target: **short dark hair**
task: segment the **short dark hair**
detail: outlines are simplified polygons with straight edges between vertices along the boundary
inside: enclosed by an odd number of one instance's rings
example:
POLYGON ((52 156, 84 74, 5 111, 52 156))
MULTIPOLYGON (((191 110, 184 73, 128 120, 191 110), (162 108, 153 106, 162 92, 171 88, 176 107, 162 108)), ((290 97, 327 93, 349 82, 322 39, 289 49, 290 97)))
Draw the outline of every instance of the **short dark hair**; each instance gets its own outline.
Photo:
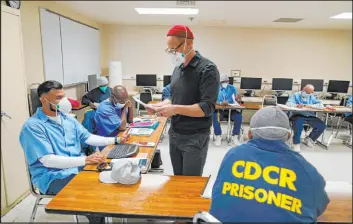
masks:
POLYGON ((39 85, 38 89, 37 90, 38 97, 40 98, 42 94, 47 93, 52 90, 54 89, 58 90, 59 89, 63 89, 63 85, 59 82, 52 80, 48 80, 50 81, 46 81, 39 85))

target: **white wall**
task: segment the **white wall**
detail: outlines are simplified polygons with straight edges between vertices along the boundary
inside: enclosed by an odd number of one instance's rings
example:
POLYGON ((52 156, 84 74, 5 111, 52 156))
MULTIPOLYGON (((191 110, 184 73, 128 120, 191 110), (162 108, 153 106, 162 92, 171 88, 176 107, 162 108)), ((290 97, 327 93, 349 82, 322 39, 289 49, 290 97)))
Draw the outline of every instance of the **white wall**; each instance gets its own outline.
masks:
MULTIPOLYGON (((221 72, 229 74, 231 70, 242 69, 242 76, 253 77, 261 77, 269 80, 273 77, 292 77, 296 79, 307 78, 347 80, 352 80, 352 37, 351 30, 305 30, 283 29, 237 28, 197 27, 191 27, 195 37, 194 46, 201 54, 210 59, 216 64, 221 72)), ((102 32, 102 66, 103 70, 109 67, 109 60, 122 61, 123 75, 147 74, 149 73, 165 75, 171 74, 172 68, 170 59, 165 52, 166 44, 166 36, 169 26, 130 26, 102 25, 102 32)), ((135 85, 135 80, 124 80, 124 84, 131 88, 135 85)))

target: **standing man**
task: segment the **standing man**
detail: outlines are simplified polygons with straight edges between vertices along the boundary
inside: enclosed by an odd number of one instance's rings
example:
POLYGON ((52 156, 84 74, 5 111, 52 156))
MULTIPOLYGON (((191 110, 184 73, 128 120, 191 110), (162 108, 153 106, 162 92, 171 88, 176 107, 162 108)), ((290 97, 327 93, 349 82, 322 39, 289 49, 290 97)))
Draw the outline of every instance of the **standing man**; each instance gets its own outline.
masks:
MULTIPOLYGON (((171 96, 162 102, 153 105, 154 112, 161 116, 167 117, 171 117, 171 127, 169 131, 170 145, 170 152, 174 175, 201 176, 203 171, 208 149, 210 130, 212 123, 212 115, 215 109, 219 87, 219 73, 215 64, 193 49, 193 34, 188 27, 181 25, 176 25, 168 31, 167 38, 167 43, 168 47, 165 51, 170 55, 175 67, 172 77, 171 85, 171 96)), ((152 113, 153 109, 148 111, 152 113)))
POLYGON ((82 100, 82 104, 89 106, 93 109, 97 109, 100 103, 105 100, 109 98, 111 93, 111 89, 112 88, 108 87, 108 79, 105 77, 102 76, 97 79, 97 81, 98 87, 90 91, 85 95, 83 96, 82 100))
MULTIPOLYGON (((235 86, 229 84, 229 80, 228 75, 222 74, 220 79, 221 85, 219 91, 217 100, 217 104, 223 106, 240 102, 241 98, 237 91, 235 86)), ((236 146, 241 144, 239 140, 239 135, 242 122, 242 114, 235 110, 231 110, 231 117, 234 122, 234 125, 232 135, 232 141, 229 143, 236 146)), ((217 146, 221 146, 222 133, 220 121, 224 116, 224 111, 219 110, 213 113, 213 122, 214 132, 216 136, 214 144, 217 146)))

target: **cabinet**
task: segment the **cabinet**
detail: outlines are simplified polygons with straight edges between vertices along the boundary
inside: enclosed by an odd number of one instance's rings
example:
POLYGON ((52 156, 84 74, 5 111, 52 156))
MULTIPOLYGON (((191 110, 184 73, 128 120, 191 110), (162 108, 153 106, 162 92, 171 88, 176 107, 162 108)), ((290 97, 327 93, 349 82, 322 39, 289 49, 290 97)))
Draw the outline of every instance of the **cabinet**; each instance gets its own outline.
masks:
POLYGON ((19 134, 23 124, 29 118, 27 97, 23 48, 21 23, 19 10, 2 5, 1 8, 1 214, 2 216, 22 198, 28 194, 29 188, 23 151, 19 142, 19 134))

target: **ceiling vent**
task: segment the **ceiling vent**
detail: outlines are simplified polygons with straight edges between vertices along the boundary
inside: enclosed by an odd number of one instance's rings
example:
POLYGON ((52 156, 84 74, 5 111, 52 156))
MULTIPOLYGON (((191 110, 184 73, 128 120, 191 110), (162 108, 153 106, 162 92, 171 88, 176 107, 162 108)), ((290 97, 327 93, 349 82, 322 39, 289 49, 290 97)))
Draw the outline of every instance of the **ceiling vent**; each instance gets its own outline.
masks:
POLYGON ((302 20, 304 19, 298 18, 279 18, 279 19, 273 21, 273 22, 277 22, 290 23, 294 23, 302 20))
POLYGON ((196 1, 176 1, 177 5, 180 6, 188 6, 188 7, 192 6, 196 6, 196 1))

